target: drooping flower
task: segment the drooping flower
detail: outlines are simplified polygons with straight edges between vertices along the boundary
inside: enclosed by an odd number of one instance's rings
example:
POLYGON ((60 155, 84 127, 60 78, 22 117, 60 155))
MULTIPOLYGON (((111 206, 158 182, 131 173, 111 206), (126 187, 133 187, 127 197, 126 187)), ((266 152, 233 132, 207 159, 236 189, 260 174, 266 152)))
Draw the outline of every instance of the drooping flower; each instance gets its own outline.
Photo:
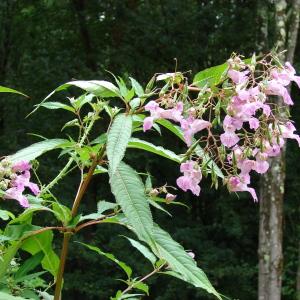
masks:
POLYGON ((17 200, 21 206, 22 206, 25 208, 29 207, 29 203, 27 197, 22 194, 23 191, 16 187, 13 187, 6 190, 4 197, 4 199, 10 199, 17 200))
POLYGON ((34 195, 38 195, 40 191, 38 185, 30 181, 30 172, 31 166, 29 162, 25 161, 21 161, 16 163, 11 166, 11 170, 12 174, 10 176, 9 188, 5 192, 3 199, 14 199, 18 201, 22 207, 28 207, 29 203, 27 197, 22 194, 27 186, 34 195))
POLYGON ((240 84, 244 83, 248 80, 248 76, 246 75, 250 72, 248 71, 242 71, 242 72, 231 69, 228 72, 228 77, 236 84, 240 84))
POLYGON ((180 170, 184 175, 179 177, 176 182, 179 188, 180 188, 184 191, 190 190, 193 194, 199 196, 200 192, 200 188, 199 184, 202 178, 202 176, 200 168, 196 162, 194 161, 188 161, 186 162, 181 164, 180 169, 180 170))
POLYGON ((227 129, 224 133, 220 135, 220 139, 222 144, 226 147, 230 148, 237 144, 239 141, 240 140, 238 136, 235 132, 234 130, 229 130, 227 129))
POLYGON ((196 119, 192 116, 190 116, 186 119, 181 120, 181 127, 183 131, 184 135, 185 143, 186 141, 187 146, 191 146, 194 135, 200 131, 211 126, 211 123, 207 121, 200 119, 196 119))
POLYGON ((252 188, 248 187, 248 185, 250 182, 250 180, 248 176, 239 176, 241 177, 236 176, 232 176, 231 178, 230 176, 228 183, 228 187, 229 191, 236 192, 241 192, 245 191, 250 193, 255 203, 256 201, 257 203, 258 199, 255 190, 252 188))
POLYGON ((146 117, 144 120, 143 126, 143 130, 144 132, 152 128, 153 124, 154 121, 158 119, 167 119, 172 120, 176 122, 181 122, 182 118, 183 107, 183 103, 182 102, 178 102, 174 108, 165 110, 159 106, 159 104, 154 101, 149 101, 145 106, 145 110, 150 112, 150 117, 146 117))
POLYGON ((170 202, 176 199, 177 195, 171 194, 172 193, 167 193, 165 198, 167 202, 170 202))

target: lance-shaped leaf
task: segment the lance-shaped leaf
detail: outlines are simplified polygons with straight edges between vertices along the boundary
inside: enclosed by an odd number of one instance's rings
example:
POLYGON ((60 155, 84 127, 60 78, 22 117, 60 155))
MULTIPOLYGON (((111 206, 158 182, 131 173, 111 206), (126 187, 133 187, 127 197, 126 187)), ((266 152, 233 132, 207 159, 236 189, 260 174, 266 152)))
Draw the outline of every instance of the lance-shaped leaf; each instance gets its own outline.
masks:
POLYGON ((144 150, 161 156, 167 158, 176 162, 179 163, 181 162, 181 158, 176 154, 170 150, 164 148, 160 146, 157 146, 149 142, 135 138, 130 138, 128 145, 128 148, 132 148, 144 150))
POLYGON ((42 102, 36 106, 36 107, 29 115, 36 111, 39 107, 51 97, 54 93, 65 90, 71 86, 75 86, 88 92, 96 96, 103 97, 103 98, 108 97, 122 97, 120 91, 115 85, 107 81, 91 80, 89 81, 74 81, 68 82, 58 87, 42 100, 42 102))
POLYGON ((19 281, 24 277, 31 271, 35 269, 40 263, 42 260, 44 256, 44 253, 41 251, 32 256, 23 263, 15 274, 14 277, 14 279, 19 281))
POLYGON ((119 114, 115 119, 108 133, 107 140, 107 154, 109 162, 109 168, 112 175, 118 166, 120 162, 123 158, 132 132, 132 117, 128 115, 123 114, 119 114))
POLYGON ((122 161, 117 168, 114 174, 110 174, 110 182, 112 191, 115 197, 117 202, 121 207, 129 223, 133 228, 139 239, 149 242, 151 242, 151 237, 153 226, 153 222, 149 204, 146 197, 143 182, 134 169, 127 165, 122 161))
POLYGON ((168 264, 174 272, 175 271, 179 276, 177 277, 197 287, 205 289, 206 291, 215 295, 218 299, 222 299, 218 293, 211 284, 204 272, 197 266, 195 261, 183 248, 180 244, 173 240, 171 236, 157 225, 155 225, 153 229, 153 235, 156 245, 157 250, 153 249, 154 252, 158 251, 157 255, 161 258, 167 261, 168 264))
POLYGON ((133 239, 129 238, 125 236, 125 237, 131 244, 134 247, 146 258, 153 264, 151 265, 155 265, 157 259, 155 255, 145 246, 139 242, 133 239))
POLYGON ((65 139, 48 139, 43 141, 35 143, 27 147, 20 150, 14 154, 8 157, 12 162, 18 162, 23 160, 30 161, 37 158, 38 157, 48 151, 58 148, 65 143, 69 141, 65 139))
POLYGON ((78 243, 99 254, 103 256, 104 256, 117 264, 121 267, 128 277, 129 278, 131 277, 132 271, 131 267, 130 267, 125 263, 116 258, 112 253, 103 252, 100 248, 87 244, 79 242, 78 243))
POLYGON ((226 63, 224 64, 219 65, 209 68, 208 68, 197 73, 194 78, 193 81, 194 84, 200 87, 203 87, 208 84, 209 85, 215 85, 219 83, 221 81, 223 74, 225 74, 228 68, 228 64, 226 63))
POLYGON ((0 86, 0 93, 13 93, 22 95, 26 97, 28 97, 28 96, 16 90, 2 86, 0 86))

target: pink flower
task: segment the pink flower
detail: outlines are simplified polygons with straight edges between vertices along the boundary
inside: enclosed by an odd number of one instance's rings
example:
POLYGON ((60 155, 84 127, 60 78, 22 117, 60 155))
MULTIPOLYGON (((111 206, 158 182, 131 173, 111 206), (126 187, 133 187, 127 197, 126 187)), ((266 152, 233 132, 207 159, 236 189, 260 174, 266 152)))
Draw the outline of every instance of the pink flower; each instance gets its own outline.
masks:
POLYGON ((143 126, 143 131, 145 132, 150 129, 152 128, 153 124, 153 117, 147 117, 144 119, 143 126))
POLYGON ((28 171, 24 171, 24 173, 19 175, 18 175, 16 179, 12 181, 12 185, 17 188, 23 192, 26 186, 27 187, 35 194, 33 195, 37 195, 40 191, 39 187, 36 184, 29 181, 30 179, 30 172, 28 171))
POLYGON ((253 169, 253 171, 254 169, 257 173, 262 174, 266 173, 269 168, 269 164, 267 160, 268 156, 267 153, 258 153, 256 156, 256 163, 253 169))
POLYGON ((226 131, 220 135, 221 142, 224 146, 229 148, 237 144, 239 141, 240 140, 237 134, 232 130, 228 130, 226 131))
POLYGON ((180 188, 184 191, 190 190, 195 195, 199 196, 200 192, 200 188, 199 184, 202 178, 202 176, 201 171, 197 163, 193 161, 188 161, 186 162, 181 164, 180 169, 180 170, 184 175, 178 178, 176 182, 179 188, 180 188))
POLYGON ((38 195, 40 191, 40 190, 37 184, 30 182, 30 173, 31 165, 26 161, 21 161, 19 162, 14 164, 11 169, 13 173, 13 179, 9 182, 10 187, 6 190, 4 195, 4 199, 14 199, 18 201, 23 207, 28 207, 29 203, 27 197, 23 195, 23 193, 26 187, 28 187, 34 195, 38 195))
POLYGON ((143 130, 144 132, 152 128, 153 124, 154 121, 158 119, 167 119, 172 120, 176 122, 181 122, 182 118, 183 107, 183 103, 182 102, 178 102, 174 108, 165 110, 159 106, 159 104, 154 101, 151 101, 145 105, 145 110, 150 112, 150 117, 145 118, 144 121, 143 126, 143 130))
POLYGON ((192 142, 193 136, 200 131, 211 126, 211 123, 207 121, 198 119, 193 118, 195 117, 190 116, 186 119, 183 119, 181 122, 181 128, 183 129, 185 142, 186 142, 187 146, 191 146, 192 142))
POLYGON ((165 198, 167 202, 170 202, 176 199, 177 195, 171 194, 172 193, 167 193, 166 196, 166 198, 165 198))
POLYGON ((31 169, 31 166, 29 162, 27 161, 20 161, 18 162, 14 164, 13 163, 12 170, 14 172, 20 172, 27 171, 31 169))
POLYGON ((236 84, 240 84, 246 82, 248 80, 248 76, 246 75, 250 72, 249 71, 245 71, 241 72, 231 69, 228 72, 228 77, 236 84))
POLYGON ((288 122, 284 125, 280 125, 280 127, 283 139, 284 138, 295 139, 298 143, 300 148, 300 139, 299 135, 298 135, 293 132, 297 130, 296 129, 294 125, 290 122, 288 122))
POLYGON ((274 80, 269 81, 267 85, 267 88, 266 93, 269 95, 275 95, 283 97, 284 102, 288 105, 292 105, 294 104, 287 90, 284 86, 283 84, 278 81, 273 79, 274 80))
POLYGON ((183 119, 182 115, 183 109, 183 104, 182 102, 178 102, 174 108, 166 110, 163 110, 160 114, 160 118, 172 120, 176 122, 181 122, 182 118, 183 119))
POLYGON ((228 115, 226 115, 223 122, 223 126, 225 130, 238 130, 242 128, 243 124, 243 123, 240 119, 234 118, 228 115))
POLYGON ((20 205, 26 208, 29 207, 29 203, 27 198, 21 193, 24 192, 16 187, 9 188, 11 189, 6 190, 4 197, 6 199, 13 199, 18 201, 20 205))
POLYGON ((250 128, 256 130, 259 126, 259 120, 257 118, 253 117, 252 116, 249 120, 249 124, 250 128))
POLYGON ((252 188, 248 187, 249 179, 248 177, 242 177, 244 176, 237 177, 239 176, 232 176, 234 177, 230 177, 228 183, 228 187, 229 191, 234 192, 240 192, 245 191, 250 193, 254 201, 255 202, 259 201, 258 200, 255 190, 252 188))

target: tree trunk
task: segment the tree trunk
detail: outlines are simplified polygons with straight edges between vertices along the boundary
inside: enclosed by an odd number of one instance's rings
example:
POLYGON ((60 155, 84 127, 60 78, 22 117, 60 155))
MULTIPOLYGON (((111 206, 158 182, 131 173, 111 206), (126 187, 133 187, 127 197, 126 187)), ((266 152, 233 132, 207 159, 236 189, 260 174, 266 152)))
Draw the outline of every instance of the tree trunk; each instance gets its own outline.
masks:
MULTIPOLYGON (((258 299, 261 300, 281 300, 282 272, 283 261, 282 244, 282 231, 283 209, 284 184, 285 178, 285 146, 280 156, 270 159, 270 170, 262 177, 260 192, 260 214, 259 237, 259 250, 258 248, 259 262, 258 299)), ((275 45, 278 52, 288 49, 287 53, 281 53, 280 58, 283 60, 289 60, 292 64, 297 40, 299 21, 299 14, 300 0, 294 0, 291 6, 290 23, 289 29, 287 33, 287 2, 283 0, 274 1, 275 18, 276 26, 275 30, 276 38, 275 45)), ((281 97, 276 97, 275 101, 280 107, 283 103, 281 97)), ((282 115, 284 118, 286 115, 282 115)))

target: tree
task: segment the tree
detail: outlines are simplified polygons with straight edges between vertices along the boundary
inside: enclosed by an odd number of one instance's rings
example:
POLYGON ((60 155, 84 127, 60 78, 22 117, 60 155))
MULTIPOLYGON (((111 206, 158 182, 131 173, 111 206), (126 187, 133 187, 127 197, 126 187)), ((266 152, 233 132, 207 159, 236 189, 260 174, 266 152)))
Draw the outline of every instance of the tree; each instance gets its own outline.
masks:
MULTIPOLYGON (((271 167, 268 173, 261 179, 260 209, 259 246, 258 252, 259 254, 259 275, 258 300, 277 300, 281 299, 282 272, 283 268, 282 236, 283 232, 282 226, 283 214, 284 183, 285 181, 285 147, 282 154, 275 158, 271 159, 270 163, 271 167)), ((276 46, 278 51, 283 51, 288 48, 287 52, 282 52, 281 59, 293 62, 297 39, 299 23, 299 11, 300 1, 294 0, 289 8, 286 0, 275 1, 272 5, 274 10, 275 32, 275 39, 272 44, 276 46), (291 13, 289 20, 287 17, 289 9, 291 13)), ((265 41, 268 41, 268 34, 265 24, 262 28, 265 41)), ((278 106, 282 105, 283 101, 281 97, 277 97, 273 100, 278 106)), ((264 25, 267 21, 268 15, 264 14, 262 21, 264 25)), ((286 118, 287 112, 282 110, 281 117, 286 118)), ((269 44, 265 44, 262 48, 267 48, 269 44)), ((266 8, 265 3, 262 7, 266 8)))

